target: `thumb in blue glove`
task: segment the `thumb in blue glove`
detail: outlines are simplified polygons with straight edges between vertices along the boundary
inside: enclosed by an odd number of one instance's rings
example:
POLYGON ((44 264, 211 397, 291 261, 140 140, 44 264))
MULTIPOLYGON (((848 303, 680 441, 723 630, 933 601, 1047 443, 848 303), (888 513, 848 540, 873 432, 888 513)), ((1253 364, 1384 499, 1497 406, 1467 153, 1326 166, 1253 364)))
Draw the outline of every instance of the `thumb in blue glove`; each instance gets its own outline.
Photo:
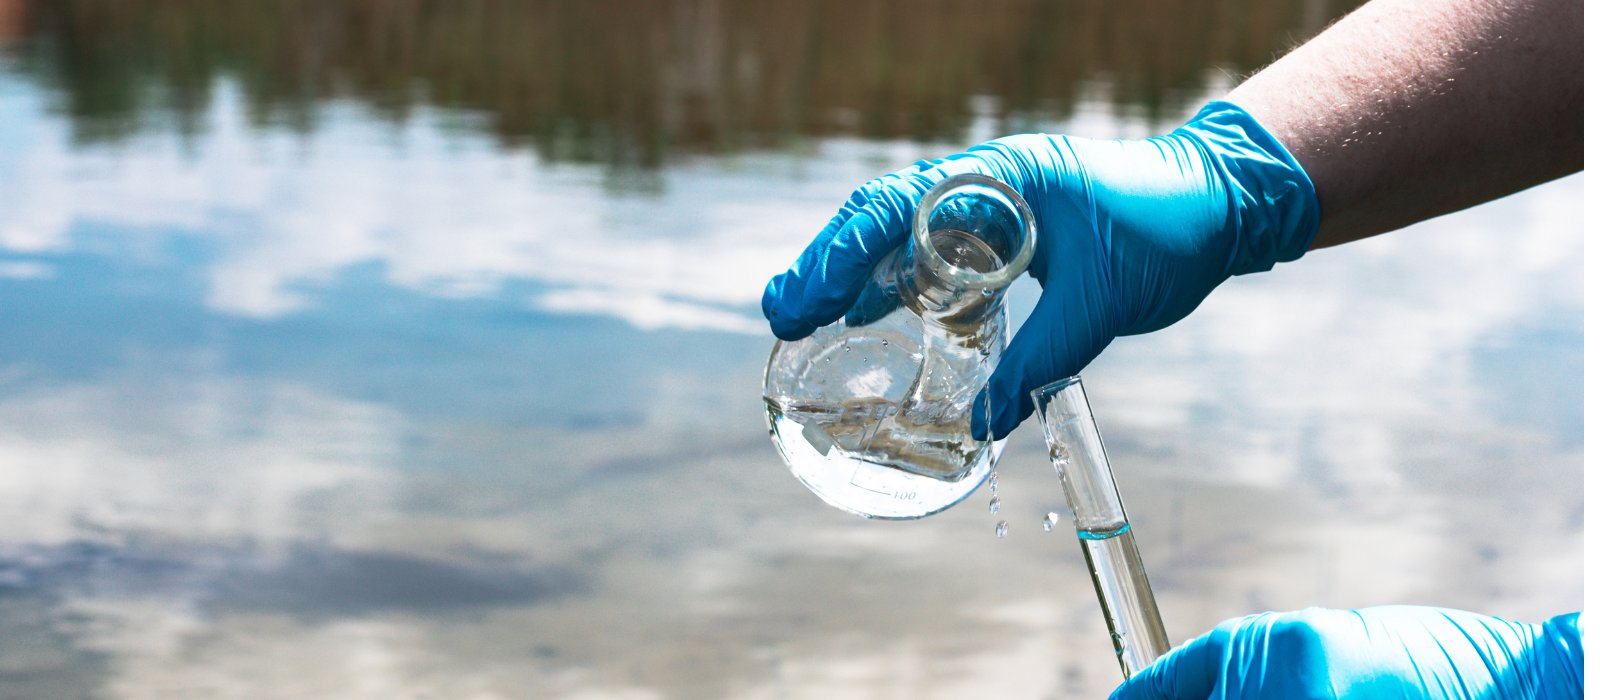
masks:
POLYGON ((1454 610, 1413 606, 1384 606, 1357 610, 1308 609, 1285 613, 1270 612, 1224 621, 1208 634, 1186 642, 1129 679, 1111 695, 1111 700, 1275 700, 1332 699, 1351 700, 1509 698, 1580 698, 1583 687, 1582 613, 1558 616, 1538 626, 1454 610))
MULTIPOLYGON (((905 241, 918 198, 945 177, 973 171, 1010 183, 1032 208, 1039 227, 1038 246, 1029 271, 1042 283, 1042 298, 1002 356, 991 379, 993 436, 1002 439, 1034 410, 1027 396, 1034 388, 1078 373, 1116 337, 1159 330, 1185 317, 1227 276, 1270 269, 1274 263, 1299 258, 1314 237, 1320 212, 1310 180, 1288 152, 1248 114, 1235 105, 1215 101, 1171 135, 1136 141, 1110 141, 1046 135, 1021 135, 1002 138, 939 161, 923 162, 860 187, 788 271, 770 281, 762 305, 775 336, 794 341, 839 318, 854 304, 878 260, 905 241)), ((984 412, 974 411, 972 431, 980 440, 991 432, 984 412)))

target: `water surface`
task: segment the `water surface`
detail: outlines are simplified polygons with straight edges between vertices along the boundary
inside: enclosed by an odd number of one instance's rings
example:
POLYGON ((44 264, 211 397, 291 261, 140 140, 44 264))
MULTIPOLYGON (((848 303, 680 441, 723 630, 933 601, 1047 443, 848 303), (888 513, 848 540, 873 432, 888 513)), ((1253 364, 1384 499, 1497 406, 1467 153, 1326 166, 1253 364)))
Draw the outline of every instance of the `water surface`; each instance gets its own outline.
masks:
MULTIPOLYGON (((889 170, 1019 128, 1131 137, 1164 130, 1337 8, 1286 5, 1285 16, 1238 24, 1230 4, 1195 5, 1197 16, 1146 27, 1129 7, 1092 22, 1055 3, 953 4, 945 17, 918 3, 610 3, 616 29, 590 29, 601 11, 562 4, 440 4, 277 4, 150 2, 32 4, 5 4, 10 43, 0 75, 0 541, 0 697, 197 698, 1092 698, 1115 687, 1118 670, 1072 530, 1031 525, 1063 506, 1035 425, 1021 427, 1001 464, 1003 541, 981 496, 922 522, 869 522, 826 507, 786 473, 765 434, 757 388, 769 347, 758 296, 856 185, 889 170), (956 48, 948 63, 867 60, 913 39, 956 48), (954 25, 983 39, 956 43, 954 25)), ((1170 635, 1178 643, 1233 615, 1311 605, 1441 604, 1530 621, 1581 608, 1581 175, 1374 240, 1335 248, 1223 285, 1193 316, 1160 333, 1118 340, 1084 375, 1170 635)), ((1025 282, 1011 301, 1024 314, 1038 290, 1025 282)))

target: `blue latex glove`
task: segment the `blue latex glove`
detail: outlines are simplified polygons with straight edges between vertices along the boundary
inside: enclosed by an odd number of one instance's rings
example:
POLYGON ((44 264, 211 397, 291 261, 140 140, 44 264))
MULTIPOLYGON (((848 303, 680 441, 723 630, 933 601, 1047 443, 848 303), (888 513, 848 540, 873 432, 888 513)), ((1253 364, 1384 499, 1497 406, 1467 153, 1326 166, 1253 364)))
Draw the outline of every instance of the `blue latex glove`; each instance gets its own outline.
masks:
POLYGON ((1265 613, 1224 621, 1211 632, 1169 652, 1116 689, 1111 700, 1215 700, 1337 698, 1344 700, 1581 698, 1583 691, 1582 613, 1560 615, 1538 626, 1460 611, 1416 606, 1384 606, 1351 611, 1313 608, 1289 613, 1265 613))
MULTIPOLYGON (((1253 118, 1236 105, 1214 101, 1187 124, 1167 136, 1137 141, 1095 140, 1046 135, 1018 135, 983 144, 943 160, 922 163, 861 186, 788 271, 772 279, 762 304, 775 336, 795 341, 840 318, 854 304, 877 261, 906 240, 917 200, 940 179, 957 173, 980 172, 1007 182, 1027 200, 1038 222, 1038 246, 1029 271, 1043 286, 1041 299, 1002 357, 990 381, 996 438, 1005 436, 1034 410, 1028 393, 1038 386, 1076 374, 1118 336, 1149 332, 1171 325, 1191 312, 1210 291, 1231 275, 1261 271, 1302 256, 1314 236, 1321 213, 1310 180, 1290 154, 1253 118)), ((980 439, 988 432, 983 412, 973 411, 973 434, 980 439)))

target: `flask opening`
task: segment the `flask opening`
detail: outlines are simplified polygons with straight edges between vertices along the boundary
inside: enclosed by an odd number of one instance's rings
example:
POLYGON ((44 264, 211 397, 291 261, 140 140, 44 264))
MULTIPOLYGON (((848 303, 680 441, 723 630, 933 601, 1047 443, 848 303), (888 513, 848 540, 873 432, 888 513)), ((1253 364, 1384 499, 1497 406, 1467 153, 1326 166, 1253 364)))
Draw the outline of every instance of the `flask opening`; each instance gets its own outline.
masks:
POLYGON ((930 235, 930 244, 941 259, 959 270, 969 271, 976 274, 987 274, 1004 267, 1004 262, 999 254, 983 239, 969 232, 953 228, 947 228, 934 231, 930 235))
POLYGON ((1018 193, 1004 182, 982 174, 962 174, 946 178, 925 194, 918 205, 912 225, 912 248, 917 263, 931 272, 952 290, 975 289, 994 291, 1004 288, 1024 272, 1031 262, 1036 242, 1036 225, 1031 211, 1018 193))

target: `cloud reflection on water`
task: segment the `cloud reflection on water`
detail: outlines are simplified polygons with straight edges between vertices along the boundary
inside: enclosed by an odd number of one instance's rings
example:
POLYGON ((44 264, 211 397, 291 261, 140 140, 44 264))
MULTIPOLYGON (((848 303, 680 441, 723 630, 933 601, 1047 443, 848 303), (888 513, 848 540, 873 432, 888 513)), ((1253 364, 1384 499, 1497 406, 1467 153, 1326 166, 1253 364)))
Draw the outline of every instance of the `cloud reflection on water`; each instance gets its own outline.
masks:
POLYGON ((298 540, 337 541, 352 534, 337 520, 340 509, 357 508, 369 518, 388 510, 393 478, 386 471, 394 456, 400 418, 384 407, 329 397, 303 386, 242 384, 212 377, 190 382, 168 377, 127 377, 94 384, 11 393, 0 400, 0 530, 12 541, 58 545, 77 541, 94 532, 106 543, 196 539, 278 549, 298 540))
POLYGON ((492 293, 509 279, 535 280, 544 287, 529 303, 556 312, 615 315, 643 328, 675 327, 765 333, 756 305, 766 278, 789 263, 803 238, 826 221, 847 192, 835 184, 870 178, 861 161, 899 156, 905 147, 850 144, 851 158, 841 164, 827 153, 804 160, 760 154, 696 162, 664 173, 659 189, 643 192, 607 191, 604 168, 597 166, 542 166, 530 152, 500 149, 489 137, 441 129, 433 112, 424 111, 400 130, 363 118, 353 105, 332 106, 326 127, 305 135, 277 129, 252 130, 244 121, 237 95, 225 85, 207 118, 207 130, 192 141, 161 130, 136 137, 125 145, 74 149, 61 121, 40 118, 45 109, 42 95, 11 82, 12 108, 5 121, 27 132, 5 146, 4 207, 11 212, 0 231, 0 244, 13 253, 65 253, 84 246, 70 234, 75 222, 92 222, 124 231, 117 245, 154 252, 168 245, 163 237, 198 238, 209 251, 207 306, 217 311, 267 320, 315 304, 315 290, 348 266, 378 261, 391 284, 446 298, 492 293))
MULTIPOLYGON (((7 107, 0 117, 17 136, 0 144, 9 167, 0 169, 0 204, 10 213, 0 225, 0 246, 16 254, 59 254, 82 250, 89 242, 73 238, 72 226, 89 222, 118 229, 117 254, 148 255, 169 247, 175 239, 194 239, 208 255, 206 305, 215 311, 261 319, 280 317, 316 304, 317 291, 350 266, 379 262, 389 284, 448 299, 493 294, 509 280, 535 281, 543 288, 528 303, 551 312, 612 315, 646 330, 666 327, 766 334, 757 304, 767 278, 788 264, 857 184, 920 158, 944 156, 959 146, 841 139, 824 141, 803 157, 765 152, 694 158, 658 174, 625 172, 656 179, 644 190, 615 189, 604 166, 544 164, 528 150, 504 149, 489 136, 450 128, 450 110, 421 109, 401 126, 374 121, 355 103, 330 103, 322 127, 310 133, 249 125, 235 84, 222 79, 198 134, 153 128, 121 143, 76 147, 64 121, 42 118, 50 109, 47 95, 24 82, 6 81, 7 107)), ((1129 135, 1093 91, 1073 121, 1051 127, 1086 135, 1129 135)), ((9 261, 9 277, 48 275, 48 262, 9 261)))
MULTIPOLYGON (((755 306, 762 286, 861 181, 948 147, 828 140, 807 151, 682 160, 641 183, 598 165, 551 164, 446 126, 449 114, 424 110, 399 129, 339 102, 308 135, 247 127, 226 83, 192 140, 155 128, 118 145, 75 147, 42 91, 2 78, 0 85, 0 285, 9 340, 0 357, 0 626, 50 653, 6 657, 0 689, 55 677, 62 694, 241 696, 261 687, 319 697, 969 697, 980 692, 1037 698, 1102 696, 1116 680, 1097 606, 1070 541, 1026 525, 1060 503, 1039 442, 1024 425, 1003 463, 1005 541, 980 501, 918 523, 865 522, 825 508, 783 471, 763 432, 755 397, 766 348, 755 306), (80 694, 66 679, 94 678, 80 694), (414 580, 384 589, 381 576, 414 580)), ((1269 608, 1417 601, 1535 620, 1581 604, 1581 425, 1580 176, 1380 239, 1313 253, 1272 273, 1230 280, 1190 318, 1161 333, 1118 340, 1085 375, 1172 636, 1194 635, 1224 617, 1269 608)), ((1063 130, 1096 135, 1141 129, 1082 108, 1063 130)))

